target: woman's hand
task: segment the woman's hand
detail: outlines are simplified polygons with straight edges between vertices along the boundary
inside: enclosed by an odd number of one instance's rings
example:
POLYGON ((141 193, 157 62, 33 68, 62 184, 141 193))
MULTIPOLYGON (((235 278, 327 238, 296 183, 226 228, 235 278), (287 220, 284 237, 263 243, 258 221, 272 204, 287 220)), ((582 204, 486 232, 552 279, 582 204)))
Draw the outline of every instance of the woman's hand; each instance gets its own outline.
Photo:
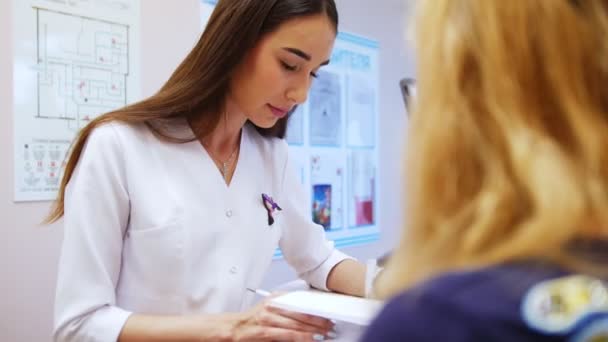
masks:
POLYGON ((232 336, 234 341, 318 341, 323 340, 327 337, 335 337, 335 333, 332 332, 334 325, 330 320, 306 314, 292 312, 270 306, 267 299, 248 311, 241 314, 232 331, 232 336))
POLYGON ((267 299, 248 311, 241 313, 175 316, 165 316, 133 314, 128 318, 118 338, 119 342, 132 342, 199 341, 320 341, 327 337, 334 338, 333 323, 326 319, 309 315, 287 311, 269 306, 267 299))

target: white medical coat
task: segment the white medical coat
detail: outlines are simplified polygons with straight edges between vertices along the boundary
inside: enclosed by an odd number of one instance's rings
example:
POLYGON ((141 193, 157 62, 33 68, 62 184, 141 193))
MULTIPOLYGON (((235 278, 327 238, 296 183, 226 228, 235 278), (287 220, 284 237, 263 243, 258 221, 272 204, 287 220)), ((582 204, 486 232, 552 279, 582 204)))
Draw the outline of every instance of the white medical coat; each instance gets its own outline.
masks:
POLYGON ((227 186, 213 161, 198 141, 182 144, 160 141, 144 126, 111 123, 96 128, 90 136, 73 175, 66 189, 63 243, 60 260, 55 307, 55 339, 59 341, 115 341, 130 313, 178 315, 200 313, 238 312, 249 306, 253 296, 245 289, 259 287, 269 267, 276 247, 280 246, 285 259, 301 277, 317 288, 326 289, 327 276, 334 265, 349 257, 333 248, 333 242, 326 240, 323 228, 312 222, 304 190, 292 169, 288 167, 288 148, 284 140, 262 137, 249 123, 242 129, 240 154, 231 184, 227 186), (262 193, 270 195, 283 210, 274 213, 276 223, 268 225, 267 212, 262 202, 262 193))

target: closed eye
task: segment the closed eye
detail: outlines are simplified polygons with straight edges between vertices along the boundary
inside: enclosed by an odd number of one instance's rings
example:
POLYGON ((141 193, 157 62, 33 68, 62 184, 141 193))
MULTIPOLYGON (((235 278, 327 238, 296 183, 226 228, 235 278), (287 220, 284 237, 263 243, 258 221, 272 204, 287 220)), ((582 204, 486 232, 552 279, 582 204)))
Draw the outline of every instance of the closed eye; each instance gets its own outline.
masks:
MULTIPOLYGON (((291 65, 283 61, 281 61, 281 66, 282 64, 283 68, 289 71, 297 71, 299 67, 291 65)), ((319 75, 315 72, 311 72, 311 74, 310 74, 312 77, 317 78, 318 76, 319 75)))
POLYGON ((288 64, 288 63, 281 61, 282 66, 287 70, 290 71, 295 71, 297 70, 297 66, 293 66, 288 64))

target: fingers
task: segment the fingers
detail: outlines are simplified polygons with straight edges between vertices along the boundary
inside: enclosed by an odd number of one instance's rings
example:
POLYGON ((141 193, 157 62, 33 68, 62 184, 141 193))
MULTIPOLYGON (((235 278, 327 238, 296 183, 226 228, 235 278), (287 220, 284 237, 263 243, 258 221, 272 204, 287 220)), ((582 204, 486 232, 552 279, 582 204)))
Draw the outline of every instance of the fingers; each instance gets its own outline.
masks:
POLYGON ((252 309, 247 323, 237 332, 235 336, 241 336, 235 340, 243 341, 322 341, 328 338, 335 338, 336 336, 332 330, 334 325, 330 320, 311 315, 293 312, 269 306, 267 302, 264 302, 252 309))
POLYGON ((242 340, 251 341, 314 341, 321 341, 325 340, 325 336, 321 334, 314 334, 316 333, 298 331, 275 327, 258 326, 246 337, 242 340))
POLYGON ((307 324, 291 318, 279 314, 268 310, 262 310, 256 317, 256 323, 262 326, 281 328, 286 329, 303 332, 316 333, 324 335, 328 333, 328 329, 323 328, 307 324))
POLYGON ((319 330, 325 333, 333 329, 334 325, 330 320, 316 316, 300 313, 285 310, 267 305, 266 310, 276 314, 283 317, 290 319, 291 321, 298 322, 299 324, 319 330))

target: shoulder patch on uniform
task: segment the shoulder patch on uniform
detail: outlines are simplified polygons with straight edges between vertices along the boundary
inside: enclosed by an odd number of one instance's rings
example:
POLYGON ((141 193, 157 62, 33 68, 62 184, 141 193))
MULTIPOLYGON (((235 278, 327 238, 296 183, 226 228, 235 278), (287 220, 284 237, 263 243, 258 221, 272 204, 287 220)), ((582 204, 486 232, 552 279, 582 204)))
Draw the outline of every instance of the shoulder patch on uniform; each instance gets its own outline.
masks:
POLYGON ((580 275, 574 275, 565 277, 543 281, 533 286, 525 295, 522 302, 522 310, 523 320, 533 329, 546 333, 554 334, 571 332, 582 319, 588 315, 593 313, 608 312, 608 285, 596 278, 580 275))
POLYGON ((608 316, 601 316, 600 318, 594 319, 587 324, 580 328, 580 330, 573 338, 570 342, 604 342, 608 341, 608 316))

